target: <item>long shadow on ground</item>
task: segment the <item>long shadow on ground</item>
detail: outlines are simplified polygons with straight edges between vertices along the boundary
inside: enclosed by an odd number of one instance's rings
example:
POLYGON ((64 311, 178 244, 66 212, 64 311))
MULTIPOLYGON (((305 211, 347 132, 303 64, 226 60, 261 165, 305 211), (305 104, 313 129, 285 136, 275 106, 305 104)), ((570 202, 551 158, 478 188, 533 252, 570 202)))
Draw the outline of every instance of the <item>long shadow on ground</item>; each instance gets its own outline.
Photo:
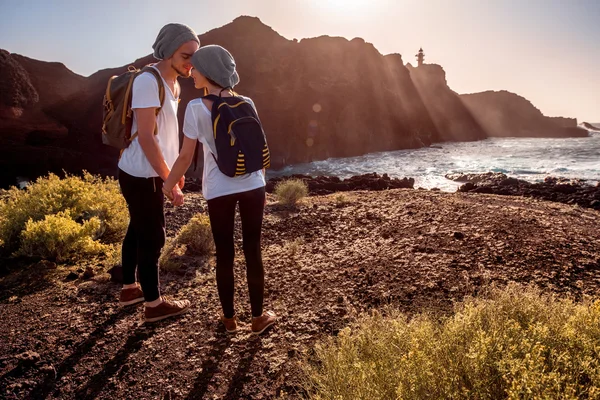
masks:
MULTIPOLYGON (((102 338, 108 329, 124 318, 137 312, 133 307, 128 309, 121 309, 116 313, 112 315, 105 321, 101 324, 90 334, 88 338, 78 345, 73 353, 62 362, 56 370, 56 373, 48 376, 33 389, 29 398, 39 399, 37 398, 45 398, 55 389, 56 385, 67 372, 73 370, 80 360, 95 347, 98 340, 102 338)), ((2 386, 2 380, 0 380, 0 386, 2 386)))
POLYGON ((225 350, 231 345, 231 340, 229 335, 227 335, 218 339, 214 344, 212 349, 205 357, 205 359, 200 368, 201 371, 195 381, 192 389, 186 398, 188 400, 199 399, 203 398, 207 391, 210 382, 218 369, 219 360, 221 360, 224 355, 225 350))
POLYGON ((101 371, 95 375, 82 387, 78 389, 74 397, 77 399, 94 399, 100 394, 105 386, 109 381, 109 379, 113 376, 125 365, 127 360, 131 354, 136 353, 142 346, 144 341, 152 337, 156 331, 156 326, 140 326, 130 335, 126 342, 110 361, 105 364, 101 371))

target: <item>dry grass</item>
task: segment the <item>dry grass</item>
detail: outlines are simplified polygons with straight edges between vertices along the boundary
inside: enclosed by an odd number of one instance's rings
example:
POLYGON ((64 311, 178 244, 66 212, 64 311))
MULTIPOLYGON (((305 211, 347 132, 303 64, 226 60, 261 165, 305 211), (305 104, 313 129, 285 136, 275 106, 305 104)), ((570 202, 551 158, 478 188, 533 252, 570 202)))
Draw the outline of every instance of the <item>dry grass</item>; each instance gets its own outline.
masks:
POLYGON ((600 301, 578 304, 541 293, 533 288, 512 285, 504 290, 493 289, 488 299, 470 299, 459 305, 452 316, 441 318, 423 315, 410 319, 393 310, 386 316, 376 312, 361 318, 356 324, 341 331, 337 338, 325 341, 316 347, 316 361, 305 362, 306 385, 312 399, 529 399, 540 398, 563 399, 600 398, 600 301))
POLYGON ((302 180, 298 179, 287 179, 289 180, 282 181, 277 184, 274 189, 274 193, 278 199, 280 203, 290 205, 294 205, 300 200, 308 195, 308 188, 306 184, 302 180))
POLYGON ((210 223, 208 216, 201 214, 196 214, 187 224, 183 226, 175 238, 168 240, 162 252, 159 262, 161 268, 171 271, 176 270, 186 263, 188 258, 193 257, 202 257, 207 255, 214 251, 214 243, 210 223))

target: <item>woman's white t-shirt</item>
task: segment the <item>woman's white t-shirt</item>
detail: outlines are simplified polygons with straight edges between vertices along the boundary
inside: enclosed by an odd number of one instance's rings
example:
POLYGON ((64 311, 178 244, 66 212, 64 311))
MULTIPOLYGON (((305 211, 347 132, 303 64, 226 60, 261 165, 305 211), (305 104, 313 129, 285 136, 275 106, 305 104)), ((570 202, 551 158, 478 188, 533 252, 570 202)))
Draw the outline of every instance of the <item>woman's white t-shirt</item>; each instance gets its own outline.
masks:
MULTIPOLYGON (((212 127, 211 116, 211 112, 205 105, 202 99, 198 98, 189 102, 187 106, 184 119, 183 132, 186 137, 200 141, 203 147, 204 163, 202 186, 203 195, 207 201, 221 196, 253 190, 265 186, 265 178, 262 170, 236 177, 230 177, 222 173, 219 169, 213 156, 217 154, 212 127)), ((251 99, 244 97, 253 107, 255 107, 251 99)))
MULTIPOLYGON (((164 103, 156 118, 158 133, 155 137, 167 165, 171 169, 179 154, 179 130, 177 118, 178 98, 175 98, 168 85, 163 79, 165 94, 164 103)), ((118 163, 118 167, 129 175, 146 178, 157 177, 158 173, 154 170, 141 147, 137 135, 132 142, 123 152, 118 163)), ((135 78, 132 87, 132 109, 160 107, 160 103, 157 79, 149 72, 144 72, 135 78)), ((137 120, 135 111, 133 115, 132 134, 137 132, 137 120)))

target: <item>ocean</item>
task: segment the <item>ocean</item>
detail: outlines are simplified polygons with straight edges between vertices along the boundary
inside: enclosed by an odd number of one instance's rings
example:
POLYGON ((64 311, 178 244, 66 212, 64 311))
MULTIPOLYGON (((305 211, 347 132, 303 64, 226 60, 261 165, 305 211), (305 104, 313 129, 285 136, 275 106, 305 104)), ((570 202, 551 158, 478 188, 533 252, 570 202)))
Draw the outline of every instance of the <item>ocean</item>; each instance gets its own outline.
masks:
POLYGON ((583 138, 494 138, 473 142, 454 142, 440 143, 426 148, 373 153, 361 156, 345 158, 336 158, 289 166, 279 170, 268 172, 267 178, 295 174, 335 176, 342 178, 373 172, 380 174, 387 173, 391 178, 411 177, 415 179, 415 188, 421 187, 429 189, 436 188, 453 193, 461 184, 446 179, 444 175, 452 173, 472 173, 501 172, 513 177, 531 182, 541 182, 548 176, 585 179, 592 185, 600 181, 600 132, 583 138))

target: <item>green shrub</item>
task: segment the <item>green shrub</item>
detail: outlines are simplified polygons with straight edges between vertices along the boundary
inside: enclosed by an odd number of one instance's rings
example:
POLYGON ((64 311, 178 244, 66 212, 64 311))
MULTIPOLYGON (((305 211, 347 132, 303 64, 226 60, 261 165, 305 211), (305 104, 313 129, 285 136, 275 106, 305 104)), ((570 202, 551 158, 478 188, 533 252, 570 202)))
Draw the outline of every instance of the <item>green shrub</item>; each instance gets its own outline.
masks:
POLYGON ((174 239, 169 240, 164 247, 158 264, 165 270, 175 270, 181 267, 186 261, 186 257, 191 257, 204 256, 210 254, 214 249, 214 244, 209 217, 201 214, 197 214, 184 226, 183 226, 174 239))
POLYGON ((54 215, 47 215, 44 220, 38 221, 29 220, 21 234, 21 245, 16 254, 31 257, 38 257, 60 261, 76 258, 85 255, 92 255, 102 253, 106 246, 95 240, 101 227, 100 218, 94 217, 80 224, 73 220, 68 210, 54 215))
POLYGON ((469 299, 458 307, 454 315, 438 319, 425 315, 409 319, 395 311, 384 317, 378 313, 362 317, 356 324, 341 331, 337 338, 327 340, 316 346, 317 363, 305 362, 306 388, 313 399, 531 399, 538 398, 559 399, 600 398, 600 302, 577 304, 545 295, 534 289, 513 285, 504 290, 494 290, 489 299, 469 299))
MULTIPOLYGON (((38 179, 24 190, 20 190, 14 187, 4 193, 0 203, 0 252, 6 254, 32 255, 53 254, 56 250, 48 249, 36 249, 35 237, 40 239, 39 247, 52 243, 65 246, 69 243, 78 243, 76 247, 81 245, 80 241, 71 242, 78 235, 89 234, 90 240, 103 244, 115 243, 122 240, 127 229, 128 219, 127 207, 116 180, 109 178, 103 179, 85 172, 83 177, 67 176, 63 179, 53 174, 38 179), (61 236, 57 227, 62 224, 70 231, 61 236), (80 229, 66 222, 67 217, 82 227, 80 229), (96 221, 97 227, 93 229, 86 221, 96 221), (50 238, 52 231, 60 236, 50 238), (58 217, 48 219, 51 215, 58 217), (70 236, 76 231, 77 235, 70 236)), ((60 254, 73 254, 76 252, 63 249, 60 254)))
POLYGON ((176 242, 180 245, 186 245, 188 255, 205 255, 213 251, 214 245, 211 228, 209 217, 202 214, 195 214, 186 225, 182 227, 176 238, 176 242))
POLYGON ((280 202, 283 204, 295 205, 298 201, 308 195, 308 188, 305 182, 299 179, 288 179, 290 180, 281 181, 275 186, 274 193, 280 202))

